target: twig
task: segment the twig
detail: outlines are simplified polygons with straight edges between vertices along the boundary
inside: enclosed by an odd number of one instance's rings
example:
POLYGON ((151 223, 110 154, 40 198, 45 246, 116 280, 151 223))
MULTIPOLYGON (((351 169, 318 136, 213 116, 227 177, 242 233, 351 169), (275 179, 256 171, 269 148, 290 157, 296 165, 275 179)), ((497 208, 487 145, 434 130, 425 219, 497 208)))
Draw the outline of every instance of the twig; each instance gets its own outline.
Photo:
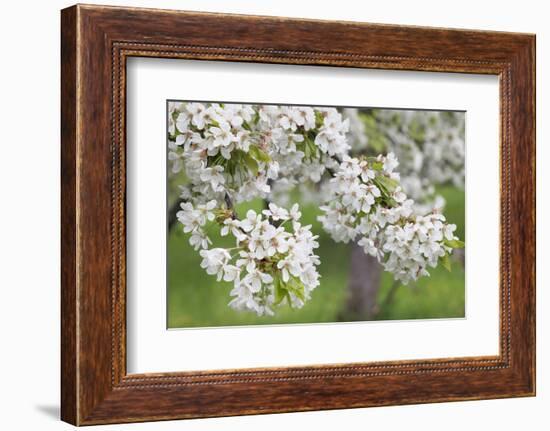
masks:
POLYGON ((224 200, 228 209, 233 211, 234 207, 233 203, 230 196, 226 191, 224 198, 224 200))

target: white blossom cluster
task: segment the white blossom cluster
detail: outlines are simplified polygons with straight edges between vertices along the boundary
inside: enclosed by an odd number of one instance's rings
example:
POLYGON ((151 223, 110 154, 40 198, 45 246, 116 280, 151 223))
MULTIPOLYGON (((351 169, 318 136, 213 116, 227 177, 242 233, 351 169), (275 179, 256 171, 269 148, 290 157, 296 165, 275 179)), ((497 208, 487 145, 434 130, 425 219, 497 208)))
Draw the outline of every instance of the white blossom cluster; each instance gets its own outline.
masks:
POLYGON ((408 219, 402 219, 399 224, 385 226, 379 225, 359 241, 359 245, 363 246, 364 250, 371 255, 385 258, 383 265, 386 271, 391 272, 396 280, 400 280, 404 284, 423 276, 430 276, 426 267, 436 267, 441 259, 452 253, 452 249, 457 247, 458 238, 452 233, 457 229, 455 224, 447 224, 444 215, 437 213, 432 213, 425 216, 412 216, 408 219), (375 250, 376 244, 383 244, 381 251, 375 250), (374 235, 378 228, 378 235, 374 235))
POLYGON ((222 202, 227 191, 240 189, 254 197, 269 192, 268 180, 269 176, 276 178, 278 168, 259 147, 257 137, 246 127, 247 121, 251 121, 255 113, 251 106, 230 104, 226 106, 219 104, 185 103, 171 102, 169 106, 169 149, 168 158, 171 163, 171 170, 176 173, 184 168, 189 184, 181 188, 181 196, 184 200, 215 201, 222 202), (249 153, 255 151, 256 159, 249 153))
POLYGON ((439 261, 449 255, 455 247, 462 246, 453 233, 457 226, 445 223, 445 217, 437 212, 422 216, 413 214, 414 201, 408 198, 399 185, 399 175, 395 170, 398 164, 394 155, 391 153, 384 157, 362 159, 346 157, 325 189, 326 204, 320 207, 324 214, 318 218, 336 242, 357 241, 367 254, 376 257, 386 270, 392 273, 395 279, 405 284, 422 276, 429 275, 426 267, 436 267, 439 261))
POLYGON ((435 209, 441 211, 445 205, 445 199, 436 193, 435 184, 452 184, 457 187, 464 188, 465 159, 464 129, 464 114, 459 112, 446 112, 376 109, 363 110, 344 108, 341 113, 350 123, 348 139, 351 145, 351 156, 378 154, 382 151, 392 151, 400 161, 399 172, 401 176, 401 187, 414 202, 415 214, 426 214, 435 209), (371 142, 368 137, 366 121, 370 132, 384 138, 371 142))
POLYGON ((292 307, 301 307, 317 284, 319 276, 315 268, 319 261, 312 251, 318 245, 308 226, 301 226, 299 220, 300 214, 297 204, 288 211, 272 203, 261 215, 249 210, 245 219, 239 220, 233 209, 235 204, 259 197, 266 198, 275 194, 271 185, 277 184, 280 190, 287 190, 305 182, 319 182, 327 167, 338 166, 338 162, 349 150, 346 135, 349 125, 335 109, 312 107, 171 102, 169 106, 168 131, 169 158, 172 173, 184 172, 188 183, 181 187, 181 209, 176 215, 185 233, 190 234, 189 242, 203 257, 203 266, 209 274, 216 274, 218 279, 233 282, 231 307, 255 311, 259 314, 272 314, 272 306, 286 298, 292 307), (231 250, 211 247, 212 241, 207 234, 207 226, 215 222, 220 225, 222 235, 230 234, 235 238, 238 257, 234 263, 231 250), (287 221, 292 229, 288 232, 283 226, 287 221))
POLYGON ((375 117, 380 129, 384 131, 389 140, 389 150, 395 153, 400 163, 401 185, 405 191, 415 202, 415 214, 425 214, 434 209, 441 210, 445 204, 444 198, 436 194, 434 185, 439 184, 450 183, 459 188, 464 188, 465 166, 465 147, 463 114, 448 112, 375 110, 375 117))
POLYGON ((199 252, 203 259, 201 265, 208 274, 216 275, 218 279, 234 283, 230 294, 233 298, 228 305, 239 310, 251 310, 260 315, 273 315, 273 307, 286 300, 293 308, 301 308, 310 297, 311 291, 319 285, 319 276, 316 267, 320 262, 313 250, 318 247, 317 236, 312 235, 311 226, 302 226, 299 221, 301 214, 296 203, 289 211, 272 203, 260 215, 250 209, 242 221, 228 217, 222 223, 221 235, 232 235, 235 240, 235 247, 231 249, 220 248, 204 249, 199 252))
MULTIPOLYGON (((445 201, 443 197, 436 194, 434 183, 431 178, 423 175, 425 168, 425 164, 428 157, 421 148, 411 137, 395 128, 387 127, 384 126, 387 135, 390 139, 390 149, 396 153, 400 163, 400 182, 403 189, 411 199, 415 202, 414 209, 416 214, 425 214, 435 209, 439 210, 443 209, 445 205, 445 201)), ((405 114, 400 114, 404 121, 409 117, 405 114)))
POLYGON ((202 201, 214 199, 221 202, 225 194, 229 192, 235 204, 270 195, 275 179, 279 191, 288 190, 305 181, 319 182, 327 167, 337 166, 338 162, 350 149, 346 137, 349 125, 336 109, 289 106, 170 102, 169 107, 169 151, 168 155, 172 172, 179 172, 183 167, 189 181, 188 185, 182 188, 182 198, 186 200, 197 198, 202 201))

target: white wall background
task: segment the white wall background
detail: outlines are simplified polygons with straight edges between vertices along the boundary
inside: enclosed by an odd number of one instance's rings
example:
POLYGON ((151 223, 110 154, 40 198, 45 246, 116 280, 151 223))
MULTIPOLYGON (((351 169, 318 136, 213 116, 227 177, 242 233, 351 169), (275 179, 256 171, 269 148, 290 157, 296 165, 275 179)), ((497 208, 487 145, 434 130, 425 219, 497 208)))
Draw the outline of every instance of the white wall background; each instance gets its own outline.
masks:
MULTIPOLYGON (((59 376, 59 110, 59 10, 71 4, 66 1, 50 0, 46 2, 34 1, 4 2, 0 16, 2 59, 0 86, 0 273, 0 319, 1 323, 0 376, 0 428, 10 430, 28 429, 51 430, 71 429, 69 425, 58 422, 59 376)), ((340 0, 331 2, 284 0, 255 1, 233 0, 150 0, 110 1, 104 0, 105 4, 331 19, 478 29, 530 32, 537 34, 537 59, 538 221, 538 397, 532 398, 470 402, 229 418, 98 427, 94 429, 176 430, 210 430, 351 429, 466 430, 487 427, 500 430, 547 429, 550 419, 550 321, 549 316, 550 296, 544 291, 550 276, 543 266, 550 257, 542 244, 550 242, 550 227, 542 221, 550 219, 550 196, 544 193, 544 186, 550 183, 550 151, 546 144, 550 137, 550 90, 550 30, 545 2, 534 0, 481 2, 477 0, 463 0, 452 2, 411 0, 367 2, 340 0)))

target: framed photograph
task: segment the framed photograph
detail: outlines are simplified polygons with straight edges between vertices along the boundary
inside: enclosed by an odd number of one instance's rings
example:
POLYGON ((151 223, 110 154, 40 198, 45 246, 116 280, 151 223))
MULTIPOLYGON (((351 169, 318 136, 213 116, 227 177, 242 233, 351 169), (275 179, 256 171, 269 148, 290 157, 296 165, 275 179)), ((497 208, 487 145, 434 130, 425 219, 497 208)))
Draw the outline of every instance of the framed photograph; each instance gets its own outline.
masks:
POLYGON ((82 425, 528 396, 535 395, 535 35, 79 5, 62 10, 62 156, 62 420, 82 425))

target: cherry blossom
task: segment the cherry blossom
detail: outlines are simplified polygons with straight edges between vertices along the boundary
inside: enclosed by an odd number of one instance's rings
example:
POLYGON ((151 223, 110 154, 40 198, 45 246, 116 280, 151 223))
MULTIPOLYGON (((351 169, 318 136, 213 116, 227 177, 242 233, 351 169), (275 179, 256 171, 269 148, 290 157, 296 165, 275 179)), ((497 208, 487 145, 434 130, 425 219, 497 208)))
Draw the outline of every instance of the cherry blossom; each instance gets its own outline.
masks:
POLYGON ((420 277, 430 275, 426 268, 437 266, 439 260, 451 254, 453 249, 462 245, 453 234, 456 226, 452 224, 447 224, 444 216, 436 212, 423 216, 413 215, 413 201, 409 199, 398 184, 394 170, 399 165, 394 155, 390 154, 370 160, 347 158, 341 165, 328 187, 326 204, 320 208, 324 213, 319 219, 335 241, 342 242, 357 241, 367 254, 376 257, 386 271, 391 272, 395 279, 405 284, 420 277), (361 174, 371 169, 378 171, 374 177, 361 174))

